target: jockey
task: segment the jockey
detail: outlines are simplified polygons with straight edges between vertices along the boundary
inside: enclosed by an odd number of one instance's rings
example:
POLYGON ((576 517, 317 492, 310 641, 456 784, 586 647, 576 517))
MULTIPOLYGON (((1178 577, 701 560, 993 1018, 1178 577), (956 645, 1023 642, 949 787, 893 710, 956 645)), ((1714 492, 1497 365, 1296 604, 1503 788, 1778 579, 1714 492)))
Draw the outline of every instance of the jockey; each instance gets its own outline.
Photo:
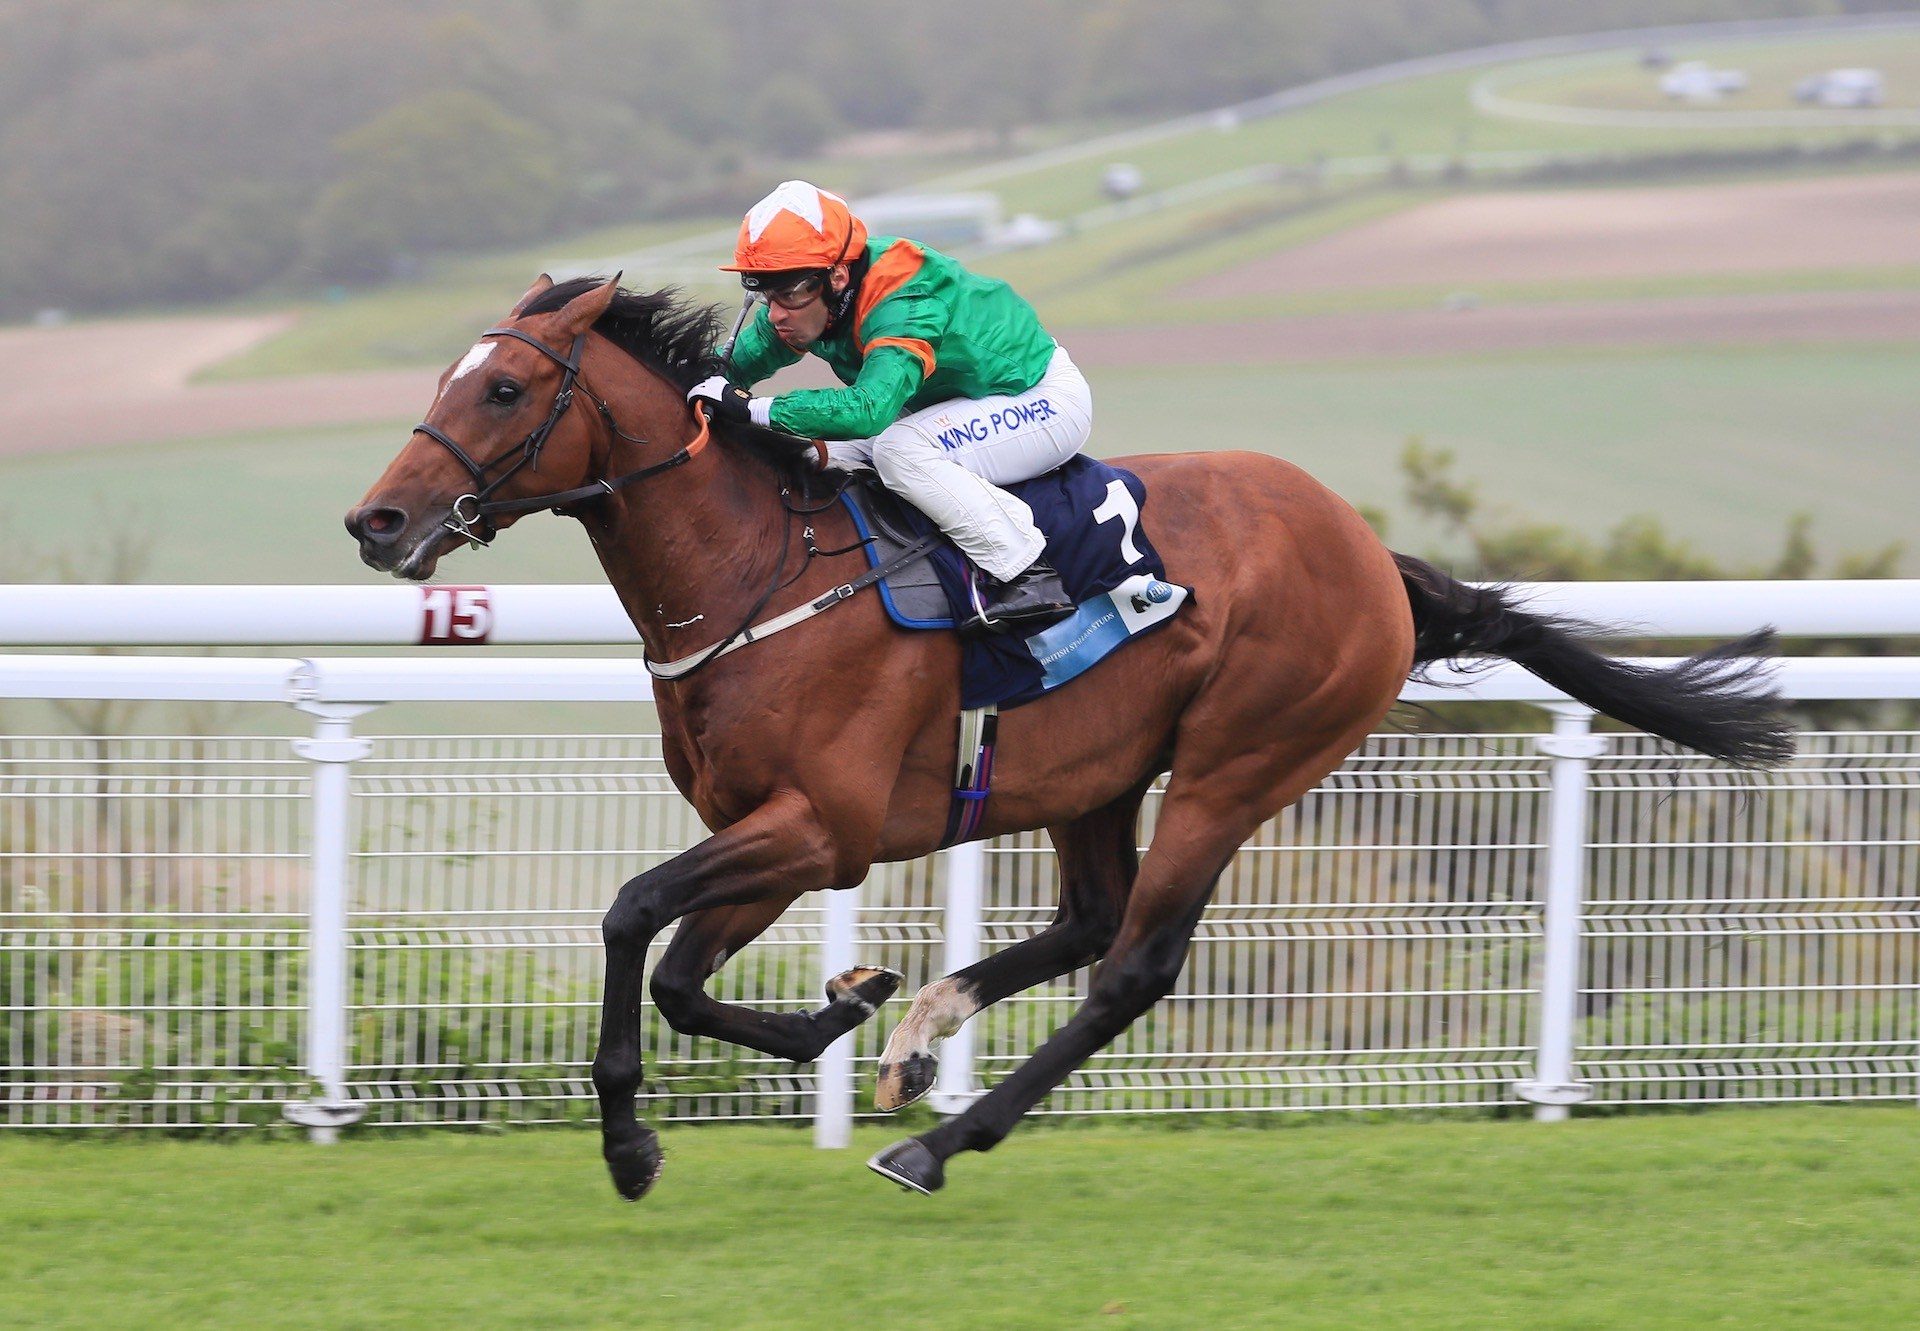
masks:
POLYGON ((1083 449, 1091 429, 1091 398, 1087 381, 1041 324, 1033 308, 1004 283, 972 274, 953 259, 910 240, 870 235, 842 198, 801 181, 786 181, 754 207, 741 225, 731 270, 761 303, 734 343, 728 376, 712 377, 689 391, 719 418, 743 420, 827 442, 827 466, 867 470, 937 523, 989 581, 974 593, 974 629, 1030 629, 1072 609, 1057 574, 1040 558, 1045 542, 1026 504, 1000 487, 1053 470, 1083 449), (746 390, 810 351, 824 359, 845 386, 753 396, 746 390))

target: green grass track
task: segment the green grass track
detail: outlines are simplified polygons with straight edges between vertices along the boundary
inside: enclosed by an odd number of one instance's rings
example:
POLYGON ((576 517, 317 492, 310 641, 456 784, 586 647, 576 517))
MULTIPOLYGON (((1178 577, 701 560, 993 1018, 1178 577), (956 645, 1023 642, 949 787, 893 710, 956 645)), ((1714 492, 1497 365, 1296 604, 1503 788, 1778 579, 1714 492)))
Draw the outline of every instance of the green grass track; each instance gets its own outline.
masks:
POLYGON ((866 1128, 850 1152, 816 1152, 797 1130, 714 1127, 668 1133, 668 1170, 651 1198, 620 1204, 603 1181, 594 1137, 574 1131, 501 1136, 429 1134, 316 1148, 290 1142, 0 1140, 0 1277, 10 1325, 28 1327, 1011 1328, 1493 1328, 1897 1327, 1920 1321, 1920 1114, 1903 1106, 1738 1111, 1584 1120, 1563 1124, 1322 1120, 1259 1129, 1114 1126, 1024 1131, 990 1157, 963 1157, 936 1198, 908 1197, 865 1172, 860 1160, 892 1135, 866 1128))

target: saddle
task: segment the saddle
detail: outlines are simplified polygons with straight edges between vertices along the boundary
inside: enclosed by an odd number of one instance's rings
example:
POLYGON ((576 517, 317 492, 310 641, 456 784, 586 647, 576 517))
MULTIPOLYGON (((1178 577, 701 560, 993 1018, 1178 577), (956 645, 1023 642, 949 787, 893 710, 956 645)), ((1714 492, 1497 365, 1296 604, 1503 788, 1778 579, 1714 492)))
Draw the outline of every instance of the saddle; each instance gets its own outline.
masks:
MULTIPOLYGON (((1057 572, 1076 610, 1071 615, 1032 634, 964 638, 962 645, 962 708, 1007 708, 1031 701, 1074 678, 1134 638, 1170 620, 1191 597, 1191 589, 1166 582, 1163 563, 1138 521, 1147 493, 1137 475, 1081 455, 1039 478, 1005 487, 1027 504, 1047 542, 1043 556, 1057 572)), ((880 569, 933 537, 931 549, 883 576, 877 589, 892 623, 907 631, 951 631, 968 618, 972 566, 929 519, 863 472, 841 494, 867 552, 870 569, 880 569)))
MULTIPOLYGON (((870 472, 856 472, 841 496, 867 549, 870 568, 883 567, 923 541, 930 534, 931 522, 878 481, 870 472)), ((912 630, 955 630, 960 622, 935 568, 932 549, 881 579, 878 590, 891 620, 900 627, 912 630)))

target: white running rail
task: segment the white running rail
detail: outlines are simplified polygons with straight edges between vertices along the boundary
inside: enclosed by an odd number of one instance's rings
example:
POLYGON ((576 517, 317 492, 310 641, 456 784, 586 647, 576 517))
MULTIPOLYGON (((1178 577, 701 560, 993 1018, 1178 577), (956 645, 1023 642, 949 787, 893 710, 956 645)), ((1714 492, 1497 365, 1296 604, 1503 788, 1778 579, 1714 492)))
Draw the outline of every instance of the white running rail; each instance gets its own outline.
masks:
MULTIPOLYGON (((611 588, 604 585, 523 585, 461 586, 432 584, 348 586, 108 586, 0 585, 0 646, 75 646, 637 645, 637 635, 611 588)), ((1788 581, 1532 583, 1521 587, 1531 609, 1570 615, 1638 637, 1735 635, 1769 623, 1788 636, 1890 636, 1920 632, 1920 581, 1808 580, 1788 581)))
MULTIPOLYGON (((293 706, 314 719, 290 753, 264 740, 0 739, 0 1126, 241 1124, 281 1111, 323 1140, 369 1111, 382 1123, 571 1118, 586 1104, 597 912, 615 881, 700 835, 658 764, 657 740, 364 740, 352 723, 383 703, 409 701, 645 701, 651 681, 630 659, 506 659, 445 650, 409 658, 0 655, 0 698, 206 700, 293 706), (242 805, 269 812, 264 833, 225 825, 242 805), (283 955, 304 948, 305 967, 284 975, 283 955)), ((1532 736, 1380 738, 1250 844, 1230 874, 1157 1035, 1130 1034, 1052 1099, 1057 1113, 1531 1102, 1545 1120, 1580 1102, 1920 1096, 1920 873, 1920 735, 1811 736, 1805 765, 1757 783, 1631 737, 1592 734, 1589 712, 1515 666, 1407 686, 1407 701, 1509 701, 1544 707, 1553 732, 1532 736)), ((63 588, 0 587, 0 642, 34 646, 633 642, 605 588, 63 588)), ((796 913, 719 978, 731 1001, 793 1001, 854 955, 855 938, 927 979, 1043 924, 1052 899, 1044 847, 1027 835, 876 873, 859 917, 852 896, 796 913)), ((1765 621, 1800 636, 1920 636, 1920 583, 1537 584, 1530 604, 1652 636, 1726 636, 1765 621)), ((877 1054, 872 1029, 838 1044, 811 1075, 724 1057, 660 1031, 653 1055, 670 1116, 810 1115, 821 1145, 842 1145, 855 1111, 854 1070, 877 1054)), ((952 1112, 1035 1044, 1072 995, 1058 988, 1008 1002, 947 1047, 934 1107, 952 1112)), ((1776 684, 1794 700, 1920 699, 1920 658, 1802 656, 1774 664, 1776 684)))

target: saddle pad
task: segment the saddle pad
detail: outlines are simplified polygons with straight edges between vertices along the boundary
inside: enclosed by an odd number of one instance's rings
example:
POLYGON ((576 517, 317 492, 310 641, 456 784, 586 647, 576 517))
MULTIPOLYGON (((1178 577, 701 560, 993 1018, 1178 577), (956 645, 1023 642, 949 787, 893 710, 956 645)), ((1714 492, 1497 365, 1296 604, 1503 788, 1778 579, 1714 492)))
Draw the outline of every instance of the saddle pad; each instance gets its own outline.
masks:
MULTIPOLYGON (((1191 589, 1165 582, 1164 565, 1138 521, 1147 493, 1137 475, 1078 455, 1056 471, 1006 488, 1027 503, 1047 540, 1044 557, 1053 565, 1077 608, 1073 615, 1026 638, 1004 635, 966 638, 962 652, 962 708, 998 705, 1003 710, 1034 699, 1071 680, 1133 638, 1171 619, 1190 598, 1191 589)), ((952 629, 971 612, 967 589, 973 570, 959 551, 943 540, 928 557, 880 584, 886 612, 899 627, 916 630, 952 629)), ((870 480, 842 493, 874 567, 935 529, 930 520, 870 480)))
MULTIPOLYGON (((893 559, 934 529, 924 517, 864 472, 840 494, 868 554, 870 569, 893 559)), ((917 630, 956 629, 954 611, 931 558, 921 558, 882 580, 877 588, 890 618, 900 627, 917 630)))

